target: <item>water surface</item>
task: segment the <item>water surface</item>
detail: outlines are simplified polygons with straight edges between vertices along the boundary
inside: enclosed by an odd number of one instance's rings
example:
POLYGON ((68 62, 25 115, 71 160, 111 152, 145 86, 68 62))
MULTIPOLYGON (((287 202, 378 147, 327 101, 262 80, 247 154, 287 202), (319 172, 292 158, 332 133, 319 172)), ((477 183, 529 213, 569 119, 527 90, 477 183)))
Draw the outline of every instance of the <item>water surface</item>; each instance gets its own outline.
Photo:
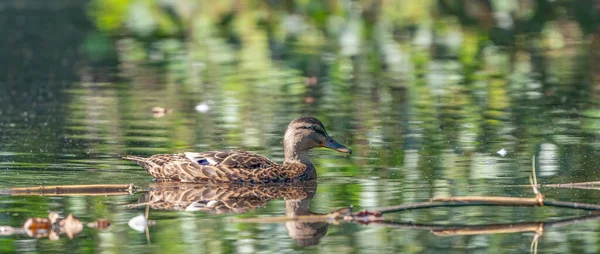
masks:
MULTIPOLYGON (((534 155, 540 184, 598 181, 598 150, 600 146, 600 84, 596 72, 598 37, 579 7, 555 3, 537 6, 492 5, 495 15, 485 6, 418 4, 391 1, 370 6, 291 1, 289 6, 267 3, 195 5, 190 1, 162 5, 152 2, 119 4, 102 1, 62 1, 45 6, 11 3, 0 11, 0 30, 10 39, 0 40, 1 71, 0 80, 0 189, 64 185, 132 185, 136 188, 103 195, 8 195, 0 196, 0 225, 19 227, 30 217, 46 218, 50 211, 66 216, 72 213, 85 223, 103 219, 112 223, 107 230, 86 227, 71 239, 66 234, 54 239, 17 234, 1 236, 0 252, 137 252, 250 253, 254 252, 395 253, 469 252, 484 253, 529 252, 534 231, 445 237, 424 229, 378 225, 339 224, 263 223, 240 222, 235 219, 325 213, 351 206, 356 210, 425 201, 440 196, 491 196, 534 197, 528 181, 534 155), (324 123, 330 135, 353 150, 350 156, 319 148, 310 153, 318 172, 318 183, 308 191, 256 191, 247 209, 213 211, 202 204, 149 205, 149 234, 134 231, 127 222, 146 211, 147 195, 179 196, 184 186, 167 195, 153 181, 138 165, 119 158, 124 155, 148 156, 152 154, 225 149, 246 149, 279 161, 283 160, 282 135, 289 121, 303 115, 315 116, 324 123), (536 14, 552 9, 557 17, 536 14), (496 153, 505 148, 506 156, 496 153)), ((477 225, 548 221, 586 216, 588 212, 556 208, 496 207, 462 207, 409 211, 384 216, 396 222, 435 225, 477 225)), ((539 253, 598 253, 598 219, 554 228, 547 228, 539 238, 539 253)), ((542 187, 546 199, 600 204, 596 190, 542 187)), ((194 192, 207 186, 191 187, 193 197, 202 196, 194 192)))

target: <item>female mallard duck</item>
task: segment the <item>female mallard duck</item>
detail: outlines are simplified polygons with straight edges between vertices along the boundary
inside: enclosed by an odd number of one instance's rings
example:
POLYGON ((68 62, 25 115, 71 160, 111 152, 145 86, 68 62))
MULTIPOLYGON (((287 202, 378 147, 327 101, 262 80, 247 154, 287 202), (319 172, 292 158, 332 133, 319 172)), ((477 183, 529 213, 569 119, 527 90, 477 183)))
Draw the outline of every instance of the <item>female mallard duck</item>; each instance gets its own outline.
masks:
POLYGON ((269 183, 278 182, 295 182, 316 179, 316 171, 308 156, 308 151, 313 148, 324 147, 345 153, 351 153, 351 150, 332 139, 326 132, 324 127, 320 121, 312 117, 303 117, 294 120, 289 124, 284 136, 284 164, 277 164, 265 157, 250 152, 237 150, 228 151, 188 152, 181 154, 160 154, 145 158, 127 155, 124 159, 132 160, 141 166, 158 181, 205 182, 269 183))

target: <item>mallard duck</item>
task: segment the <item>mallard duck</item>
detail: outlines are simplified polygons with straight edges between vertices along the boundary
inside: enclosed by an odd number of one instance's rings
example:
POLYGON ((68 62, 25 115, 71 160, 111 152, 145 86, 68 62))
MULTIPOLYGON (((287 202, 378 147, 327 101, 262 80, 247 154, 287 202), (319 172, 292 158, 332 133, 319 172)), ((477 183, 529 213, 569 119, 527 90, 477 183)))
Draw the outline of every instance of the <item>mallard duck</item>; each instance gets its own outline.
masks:
POLYGON ((283 142, 284 150, 284 160, 283 164, 278 164, 263 156, 242 150, 199 152, 187 152, 179 154, 160 154, 145 158, 134 156, 127 156, 123 158, 134 161, 141 166, 158 181, 205 182, 255 183, 296 182, 316 179, 316 171, 308 156, 308 151, 314 148, 323 147, 335 150, 344 153, 351 153, 351 150, 336 141, 328 135, 322 123, 314 117, 302 117, 292 121, 288 126, 285 133, 283 142))

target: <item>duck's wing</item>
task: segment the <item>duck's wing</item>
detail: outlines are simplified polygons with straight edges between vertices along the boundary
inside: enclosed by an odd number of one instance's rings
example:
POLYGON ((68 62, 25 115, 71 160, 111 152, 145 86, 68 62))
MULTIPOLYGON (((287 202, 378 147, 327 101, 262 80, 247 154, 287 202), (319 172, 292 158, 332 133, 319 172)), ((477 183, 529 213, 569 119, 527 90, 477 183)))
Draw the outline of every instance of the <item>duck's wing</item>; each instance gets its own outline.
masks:
POLYGON ((254 153, 240 150, 232 150, 230 151, 213 151, 196 153, 198 152, 188 152, 184 153, 185 157, 189 159, 190 161, 198 163, 200 165, 206 165, 223 167, 234 168, 241 168, 250 170, 277 166, 277 164, 265 157, 254 153))
POLYGON ((203 182, 207 181, 222 182, 246 182, 254 180, 259 181, 270 180, 273 173, 268 169, 277 169, 281 167, 267 158, 250 152, 244 151, 234 150, 232 151, 215 151, 195 153, 196 152, 188 152, 181 154, 160 154, 145 158, 129 156, 123 158, 135 161, 147 170, 156 180, 160 180, 190 182, 203 182))

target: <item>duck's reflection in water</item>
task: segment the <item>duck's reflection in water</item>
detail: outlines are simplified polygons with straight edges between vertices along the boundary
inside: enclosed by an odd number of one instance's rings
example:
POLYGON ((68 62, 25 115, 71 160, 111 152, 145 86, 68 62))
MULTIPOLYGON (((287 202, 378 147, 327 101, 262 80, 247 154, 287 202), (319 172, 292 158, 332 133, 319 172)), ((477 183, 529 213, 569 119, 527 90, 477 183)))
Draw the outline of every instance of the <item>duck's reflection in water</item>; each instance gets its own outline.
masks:
MULTIPOLYGON (((296 241, 299 246, 309 246, 318 244, 322 238, 326 235, 328 229, 329 223, 325 222, 309 222, 289 221, 285 223, 289 236, 296 241)), ((310 203, 312 196, 308 198, 300 200, 285 200, 286 216, 291 217, 295 217, 305 215, 311 215, 315 214, 310 211, 310 203)))
MULTIPOLYGON (((267 185, 222 185, 167 182, 158 182, 150 185, 146 192, 139 198, 137 203, 129 204, 130 207, 147 206, 156 210, 170 210, 201 211, 218 214, 231 213, 245 213, 266 205, 270 200, 285 199, 285 215, 291 217, 314 214, 310 211, 310 203, 317 189, 317 185, 315 181, 310 182, 267 185)), ((285 225, 291 238, 296 240, 299 246, 308 246, 318 244, 321 238, 327 233, 328 223, 324 222, 305 222, 287 221, 285 225)))

